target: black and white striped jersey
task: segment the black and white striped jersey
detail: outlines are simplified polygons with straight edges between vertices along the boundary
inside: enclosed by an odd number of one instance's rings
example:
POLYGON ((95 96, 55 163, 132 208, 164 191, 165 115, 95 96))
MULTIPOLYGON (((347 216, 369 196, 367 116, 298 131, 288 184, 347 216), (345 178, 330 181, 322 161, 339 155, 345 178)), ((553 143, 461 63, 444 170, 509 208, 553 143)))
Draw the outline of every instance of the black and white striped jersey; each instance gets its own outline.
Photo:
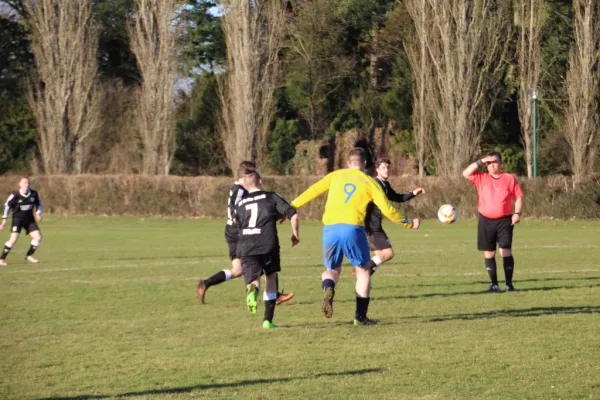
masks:
POLYGON ((13 214, 13 220, 33 220, 33 209, 36 208, 36 212, 41 215, 42 209, 42 204, 38 193, 34 190, 29 190, 27 194, 23 194, 19 191, 16 191, 11 194, 6 201, 3 215, 3 219, 7 219, 11 210, 13 214))

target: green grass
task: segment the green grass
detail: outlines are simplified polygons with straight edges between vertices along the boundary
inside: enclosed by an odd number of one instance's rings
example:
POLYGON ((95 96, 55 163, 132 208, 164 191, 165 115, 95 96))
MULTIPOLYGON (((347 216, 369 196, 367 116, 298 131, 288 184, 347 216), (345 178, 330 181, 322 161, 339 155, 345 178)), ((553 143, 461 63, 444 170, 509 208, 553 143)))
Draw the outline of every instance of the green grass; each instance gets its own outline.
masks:
POLYGON ((374 276, 370 316, 381 322, 372 328, 352 326, 354 308, 353 279, 347 267, 338 286, 333 319, 325 320, 320 312, 321 224, 303 221, 300 246, 289 247, 289 224, 280 225, 283 270, 280 280, 286 290, 297 293, 293 302, 276 308, 277 329, 262 330, 262 300, 256 317, 246 312, 243 281, 237 280, 209 289, 204 306, 195 299, 195 281, 228 266, 222 221, 121 217, 49 217, 43 223, 44 240, 37 254, 41 264, 27 264, 22 259, 30 241, 23 237, 8 258, 9 266, 0 268, 0 399, 188 399, 193 398, 278 399, 600 399, 600 222, 523 221, 515 233, 515 293, 484 294, 488 284, 481 254, 475 250, 475 221, 461 221, 446 227, 428 219, 417 232, 386 224, 397 255, 374 276))

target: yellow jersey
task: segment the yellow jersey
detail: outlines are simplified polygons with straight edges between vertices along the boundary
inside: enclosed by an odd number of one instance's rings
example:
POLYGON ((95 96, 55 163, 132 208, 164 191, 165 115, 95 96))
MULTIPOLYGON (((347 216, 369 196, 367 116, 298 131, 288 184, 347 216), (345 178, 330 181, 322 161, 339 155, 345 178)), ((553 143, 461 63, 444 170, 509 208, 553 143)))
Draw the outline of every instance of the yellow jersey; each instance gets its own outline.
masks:
POLYGON ((374 202, 380 209, 384 215, 393 222, 412 228, 412 221, 410 221, 395 209, 387 198, 382 188, 374 179, 357 169, 348 168, 331 172, 320 180, 312 185, 291 203, 293 207, 298 209, 327 191, 328 195, 322 220, 323 225, 344 224, 364 226, 367 207, 370 202, 374 202))

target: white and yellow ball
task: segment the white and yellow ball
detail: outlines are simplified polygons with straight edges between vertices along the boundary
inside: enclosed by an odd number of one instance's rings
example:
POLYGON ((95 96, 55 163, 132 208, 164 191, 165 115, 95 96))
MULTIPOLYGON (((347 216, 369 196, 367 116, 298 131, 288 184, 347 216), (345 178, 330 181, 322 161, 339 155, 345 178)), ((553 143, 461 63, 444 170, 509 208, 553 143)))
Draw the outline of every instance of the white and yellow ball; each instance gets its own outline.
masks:
POLYGON ((437 214, 440 221, 444 224, 450 224, 456 221, 458 216, 458 212, 457 208, 450 204, 443 204, 439 209, 437 214))

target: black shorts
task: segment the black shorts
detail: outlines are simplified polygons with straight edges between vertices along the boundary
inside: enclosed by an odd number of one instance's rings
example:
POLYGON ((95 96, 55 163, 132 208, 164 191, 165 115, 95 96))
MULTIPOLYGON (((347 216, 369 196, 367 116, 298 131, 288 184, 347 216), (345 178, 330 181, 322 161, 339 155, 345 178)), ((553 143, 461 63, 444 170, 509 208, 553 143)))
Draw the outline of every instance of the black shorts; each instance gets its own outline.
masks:
POLYGON ((12 223, 11 232, 16 233, 20 233, 22 229, 25 229, 26 234, 29 234, 34 231, 39 231, 39 228, 35 220, 15 220, 13 219, 12 223))
POLYGON ((489 219, 480 214, 479 216, 477 242, 478 250, 483 251, 496 251, 496 244, 500 248, 510 249, 512 245, 513 231, 514 226, 512 224, 511 216, 508 216, 497 219, 489 219))
POLYGON ((230 260, 238 259, 237 254, 237 244, 239 236, 237 227, 232 225, 226 225, 225 232, 225 239, 227 243, 228 247, 230 260))
POLYGON ((246 285, 253 281, 258 280, 263 274, 268 275, 281 271, 279 249, 278 249, 269 254, 263 255, 244 256, 240 257, 242 266, 242 269, 246 285))
POLYGON ((377 231, 368 231, 367 236, 369 244, 371 250, 381 250, 393 248, 392 247, 391 243, 386 233, 382 229, 377 231))

